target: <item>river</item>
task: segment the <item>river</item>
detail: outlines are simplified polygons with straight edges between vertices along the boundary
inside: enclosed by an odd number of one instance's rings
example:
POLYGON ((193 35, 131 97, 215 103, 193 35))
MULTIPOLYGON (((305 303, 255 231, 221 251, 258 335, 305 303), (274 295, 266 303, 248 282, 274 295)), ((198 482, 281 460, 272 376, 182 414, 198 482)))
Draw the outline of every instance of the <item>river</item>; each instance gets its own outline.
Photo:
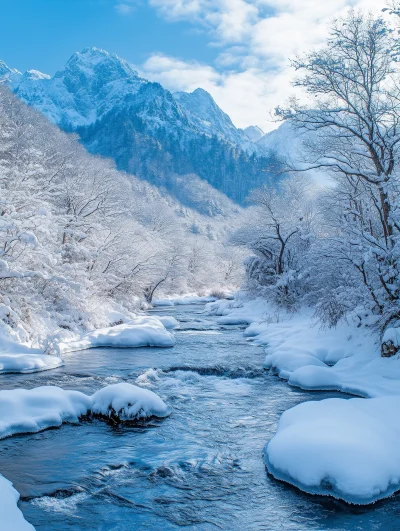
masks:
POLYGON ((342 395, 330 392, 303 392, 263 370, 264 350, 245 341, 241 327, 220 327, 214 317, 207 316, 202 305, 157 308, 153 313, 173 315, 182 323, 173 349, 94 349, 65 355, 65 366, 52 371, 26 375, 9 374, 0 376, 0 389, 52 385, 91 393, 107 384, 123 381, 135 383, 137 378, 164 399, 172 409, 171 417, 136 427, 111 427, 99 421, 70 425, 36 434, 16 436, 0 442, 0 472, 12 481, 21 495, 20 509, 38 531, 135 531, 139 530, 170 531, 184 528, 190 531, 328 530, 343 531, 398 531, 400 527, 400 495, 368 507, 352 507, 326 497, 312 497, 272 478, 266 472, 262 457, 263 446, 273 435, 281 413, 300 402, 342 395))

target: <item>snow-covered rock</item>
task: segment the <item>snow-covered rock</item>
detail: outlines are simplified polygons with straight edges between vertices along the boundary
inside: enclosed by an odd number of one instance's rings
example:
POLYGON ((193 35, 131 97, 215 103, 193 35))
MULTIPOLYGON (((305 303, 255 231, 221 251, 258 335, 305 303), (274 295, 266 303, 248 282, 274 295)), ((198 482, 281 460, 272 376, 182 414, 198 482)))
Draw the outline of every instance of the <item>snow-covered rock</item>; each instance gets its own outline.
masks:
POLYGON ((180 328, 180 324, 178 320, 171 316, 156 316, 156 317, 163 325, 167 330, 172 330, 180 328))
POLYGON ((381 352, 383 357, 389 357, 393 356, 398 353, 400 346, 400 328, 391 327, 391 328, 386 329, 382 339, 381 352))
POLYGON ((15 93, 26 102, 33 105, 55 123, 74 127, 92 124, 110 110, 127 95, 136 93, 146 81, 140 78, 127 62, 115 55, 97 48, 88 48, 79 53, 75 53, 69 60, 64 67, 51 78, 36 71, 29 71, 23 75, 12 79, 11 85, 15 93))
POLYGON ((0 439, 22 433, 34 433, 52 427, 60 426, 64 422, 77 423, 80 417, 88 412, 91 407, 91 397, 77 391, 65 391, 60 388, 52 386, 44 386, 30 390, 20 389, 0 391, 0 439))
POLYGON ((127 383, 118 383, 120 384, 110 385, 96 392, 92 397, 92 401, 91 410, 93 414, 102 415, 106 416, 115 415, 122 421, 128 421, 144 419, 154 416, 159 418, 168 417, 170 410, 161 398, 153 392, 127 383))
POLYGON ((398 413, 400 406, 400 396, 394 396, 374 399, 330 399, 303 403, 285 412, 280 419, 276 434, 265 448, 265 459, 269 472, 277 478, 290 483, 309 493, 329 495, 356 504, 367 504, 388 496, 400 489, 400 423, 398 419, 398 413))
POLYGON ((58 427, 65 423, 78 423, 80 418, 90 414, 108 417, 112 414, 121 421, 145 419, 154 416, 162 418, 168 416, 170 412, 167 406, 160 397, 151 391, 126 383, 120 383, 107 386, 90 396, 75 390, 64 390, 55 386, 44 386, 28 390, 24 389, 4 390, 0 391, 0 439, 23 433, 35 433, 53 427, 58 427))
POLYGON ((208 92, 203 89, 199 88, 190 93, 184 92, 178 92, 174 93, 174 97, 186 114, 190 123, 198 130, 209 136, 215 135, 228 141, 233 144, 240 145, 244 150, 257 151, 254 142, 246 132, 236 128, 227 114, 222 111, 208 92))
POLYGON ((98 329, 83 336, 78 340, 61 343, 60 348, 61 353, 100 347, 126 348, 143 347, 173 347, 175 343, 175 338, 173 334, 167 330, 160 320, 154 317, 148 316, 139 316, 126 323, 108 328, 98 329))

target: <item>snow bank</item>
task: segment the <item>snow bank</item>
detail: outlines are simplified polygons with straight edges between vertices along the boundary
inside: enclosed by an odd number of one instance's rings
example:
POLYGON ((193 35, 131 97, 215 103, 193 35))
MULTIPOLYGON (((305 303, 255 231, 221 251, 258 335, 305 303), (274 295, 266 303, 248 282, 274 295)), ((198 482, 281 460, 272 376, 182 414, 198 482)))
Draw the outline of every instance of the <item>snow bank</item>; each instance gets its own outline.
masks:
POLYGON ((194 304, 207 303, 218 300, 217 298, 212 296, 200 296, 196 294, 187 294, 187 295, 158 299, 154 299, 152 303, 154 307, 155 306, 168 306, 181 305, 194 304))
POLYGON ((4 333, 0 332, 0 373, 25 373, 34 372, 52 369, 61 366, 63 363, 61 359, 56 356, 45 355, 40 349, 34 349, 13 339, 10 335, 6 336, 4 333))
MULTIPOLYGON (((219 323, 251 323, 244 333, 249 341, 266 348, 265 367, 273 370, 291 384, 305 389, 322 390, 337 390, 372 398, 347 400, 335 399, 304 403, 284 413, 281 418, 276 435, 266 447, 265 456, 268 469, 276 478, 284 480, 310 493, 331 495, 352 503, 366 504, 388 496, 400 488, 400 423, 397 418, 400 402, 400 355, 387 358, 380 357, 379 337, 364 327, 358 327, 352 321, 339 323, 336 328, 323 330, 313 318, 313 311, 306 308, 294 314, 289 314, 271 305, 266 301, 258 299, 254 301, 219 301, 207 306, 209 313, 220 316, 219 323)), ((398 330, 390 330, 385 338, 398 345, 398 330)))
POLYGON ((264 346, 266 351, 265 367, 273 370, 281 377, 287 379, 290 384, 309 390, 337 390, 363 396, 375 397, 390 394, 400 394, 400 364, 397 356, 390 358, 381 358, 379 351, 379 338, 365 328, 358 328, 350 322, 340 322, 336 328, 324 329, 313 319, 313 310, 305 308, 294 314, 289 314, 275 307, 262 299, 244 302, 236 301, 220 301, 207 305, 208 312, 220 316, 218 323, 251 323, 243 334, 255 345, 264 346))
POLYGON ((19 493, 14 488, 11 482, 0 475, 0 504, 1 526, 4 531, 34 531, 34 527, 32 525, 25 521, 23 516, 17 505, 19 498, 19 493))
POLYGON ((167 330, 172 330, 180 328, 180 324, 178 320, 171 316, 155 316, 163 325, 167 330))
POLYGON ((60 344, 60 352, 67 352, 98 347, 129 348, 138 347, 173 347, 175 343, 175 338, 173 334, 169 332, 158 318, 147 316, 138 316, 127 323, 108 328, 104 328, 96 330, 85 335, 78 340, 66 342, 60 344))
POLYGON ((169 409, 159 396, 148 390, 126 383, 120 383, 105 387, 90 396, 78 391, 66 390, 53 386, 44 386, 29 390, 21 389, 0 391, 0 439, 22 433, 35 433, 51 427, 59 427, 63 422, 78 423, 80 418, 89 414, 108 416, 112 414, 123 421, 148 418, 153 416, 164 417, 169 414, 169 409))
POLYGON ((367 504, 389 496, 400 488, 400 424, 398 414, 400 406, 400 396, 369 399, 329 399, 316 402, 303 403, 285 412, 281 417, 276 434, 267 445, 265 449, 265 459, 269 472, 277 478, 290 483, 309 493, 329 495, 355 504, 367 504))
POLYGON ((80 417, 84 415, 91 409, 91 397, 77 391, 65 391, 60 388, 52 386, 44 386, 30 390, 20 389, 0 391, 0 439, 21 433, 34 433, 52 427, 60 426, 64 422, 78 423, 80 417))
POLYGON ((56 356, 51 356, 43 354, 20 354, 16 353, 4 354, 0 354, 0 373, 26 373, 42 371, 57 368, 63 364, 62 360, 56 356))

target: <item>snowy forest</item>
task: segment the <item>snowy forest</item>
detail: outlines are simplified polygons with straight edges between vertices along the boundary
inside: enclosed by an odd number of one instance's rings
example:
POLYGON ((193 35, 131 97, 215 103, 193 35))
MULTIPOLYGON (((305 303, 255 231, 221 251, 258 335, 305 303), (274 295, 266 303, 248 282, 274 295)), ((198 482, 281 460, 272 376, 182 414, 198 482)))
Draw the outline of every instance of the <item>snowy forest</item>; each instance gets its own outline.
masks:
MULTIPOLYGON (((0 440, 0 473, 0 508, 6 531, 130 530, 145 529, 172 531, 184 526, 195 531, 284 529, 337 531, 358 530, 397 531, 400 506, 400 261, 400 9, 394 3, 377 14, 353 9, 329 22, 322 44, 291 58, 292 95, 272 112, 274 128, 265 135, 259 127, 238 128, 206 90, 174 91, 144 77, 116 55, 94 47, 75 53, 53 77, 31 69, 23 74, 0 60, 0 440)), ((130 14, 130 1, 121 10, 130 14)))

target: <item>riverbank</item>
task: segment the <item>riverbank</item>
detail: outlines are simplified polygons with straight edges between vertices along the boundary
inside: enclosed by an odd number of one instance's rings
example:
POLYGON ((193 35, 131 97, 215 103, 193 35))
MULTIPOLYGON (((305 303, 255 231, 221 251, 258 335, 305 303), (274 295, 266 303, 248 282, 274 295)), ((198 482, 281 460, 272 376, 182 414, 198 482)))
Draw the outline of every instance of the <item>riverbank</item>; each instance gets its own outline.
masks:
POLYGON ((217 529, 267 531, 341 531, 345 529, 374 529, 378 531, 396 531, 400 499, 386 506, 357 513, 345 507, 341 508, 286 487, 266 474, 262 453, 266 440, 272 438, 282 412, 298 404, 315 399, 340 397, 339 393, 331 392, 314 393, 287 386, 285 382, 263 369, 264 352, 243 337, 243 326, 218 324, 217 317, 205 315, 203 305, 179 306, 150 310, 150 316, 172 316, 180 322, 174 348, 98 348, 65 354, 63 366, 50 371, 27 374, 4 374, 0 376, 0 389, 32 389, 46 384, 91 395, 107 385, 126 382, 154 391, 171 409, 171 416, 162 420, 153 420, 137 426, 110 426, 97 419, 38 433, 13 436, 0 443, 0 470, 21 494, 20 508, 25 518, 38 531, 85 531, 104 528, 125 531, 140 529, 177 531, 184 527, 190 531, 213 531, 217 529))
POLYGON ((351 503, 367 504, 389 496, 400 489, 399 452, 395 449, 400 447, 400 424, 396 410, 400 397, 400 357, 381 358, 378 334, 365 327, 359 327, 353 322, 341 322, 336 328, 323 330, 313 317, 312 309, 304 308, 295 314, 290 314, 276 308, 264 300, 238 301, 220 301, 207 305, 207 312, 220 316, 217 321, 222 324, 247 323, 244 334, 251 343, 266 347, 265 366, 294 386, 307 390, 333 390, 369 398, 365 401, 339 400, 331 402, 298 406, 282 415, 276 434, 265 447, 265 462, 271 474, 309 493, 329 495, 351 503))

